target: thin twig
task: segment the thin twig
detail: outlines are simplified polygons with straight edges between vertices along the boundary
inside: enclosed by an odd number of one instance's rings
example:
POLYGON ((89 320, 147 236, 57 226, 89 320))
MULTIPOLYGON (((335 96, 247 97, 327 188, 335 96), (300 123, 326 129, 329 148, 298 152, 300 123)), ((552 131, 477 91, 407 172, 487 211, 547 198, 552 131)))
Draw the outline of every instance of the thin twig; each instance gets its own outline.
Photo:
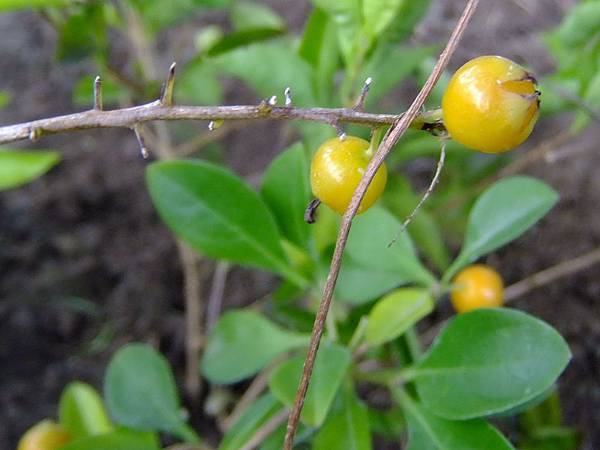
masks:
POLYGON ((280 413, 274 416, 262 425, 252 436, 239 450, 252 450, 257 447, 270 435, 281 425, 284 423, 288 415, 288 409, 283 409, 280 413))
POLYGON ((0 144, 28 139, 32 129, 37 129, 41 135, 45 135, 78 130, 101 128, 130 128, 139 123, 161 120, 259 120, 263 119, 282 120, 298 120, 313 121, 328 124, 339 122, 353 123, 369 126, 392 125, 397 119, 398 115, 366 113, 347 108, 302 108, 279 106, 251 105, 229 106, 163 106, 159 100, 144 105, 102 112, 93 110, 0 127, 0 144))
POLYGON ((446 142, 442 141, 440 153, 435 173, 430 183, 430 184, 418 203, 402 224, 401 228, 388 245, 389 248, 396 242, 399 237, 406 229, 425 202, 432 193, 439 181, 439 178, 444 165, 445 158, 446 142))
POLYGON ((211 332, 221 313, 222 304, 225 286, 230 267, 229 263, 222 261, 216 262, 211 290, 209 296, 206 317, 206 330, 207 334, 211 332))
POLYGON ((506 288, 504 295, 505 302, 507 303, 535 289, 550 283, 556 280, 572 274, 591 266, 600 263, 600 247, 590 252, 564 262, 558 264, 549 268, 536 273, 506 288))
POLYGON ((253 380, 242 396, 240 397, 231 413, 223 420, 221 424, 225 432, 228 431, 231 427, 264 390, 267 386, 272 370, 282 361, 278 358, 276 362, 272 363, 266 368, 261 371, 253 380))
POLYGON ((407 111, 398 119, 394 123, 367 167, 361 180, 342 219, 328 276, 326 282, 321 302, 319 306, 313 327, 308 353, 304 364, 303 371, 297 392, 294 405, 288 421, 284 443, 284 450, 293 450, 293 440, 308 387, 325 322, 340 269, 343 254, 353 219, 369 185, 374 177, 377 170, 396 142, 404 133, 418 114, 426 99, 444 70, 478 4, 478 0, 469 0, 444 50, 441 54, 432 72, 421 90, 407 111))

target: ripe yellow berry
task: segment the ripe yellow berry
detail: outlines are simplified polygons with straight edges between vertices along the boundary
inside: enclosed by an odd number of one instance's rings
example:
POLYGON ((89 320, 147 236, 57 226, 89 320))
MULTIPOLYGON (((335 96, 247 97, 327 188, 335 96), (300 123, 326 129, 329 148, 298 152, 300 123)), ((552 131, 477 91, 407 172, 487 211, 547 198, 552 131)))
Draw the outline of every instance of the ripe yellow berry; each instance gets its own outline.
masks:
POLYGON ((61 426, 51 420, 47 419, 38 423, 28 430, 21 438, 18 444, 17 450, 56 450, 70 441, 70 436, 61 426))
POLYGON ((454 288, 451 294, 451 301, 455 310, 459 313, 465 312, 479 308, 486 308, 499 307, 503 305, 504 288, 502 279, 498 273, 490 267, 482 264, 478 264, 469 266, 458 273, 453 282, 454 288))
MULTIPOLYGON (((326 141, 321 145, 315 154, 311 166, 311 185, 313 193, 319 200, 337 212, 343 214, 347 208, 354 192, 370 160, 369 142, 360 138, 352 136, 348 136, 343 139, 333 138, 326 141)), ((381 195, 385 187, 387 179, 387 170, 385 164, 382 164, 377 171, 358 209, 358 213, 366 211, 381 195)))
POLYGON ((443 120, 446 128, 454 140, 470 148, 487 153, 497 153, 507 151, 521 144, 530 134, 537 120, 539 112, 539 97, 540 93, 537 89, 535 78, 519 65, 508 59, 498 56, 481 56, 468 62, 455 72, 450 81, 442 101, 443 120))

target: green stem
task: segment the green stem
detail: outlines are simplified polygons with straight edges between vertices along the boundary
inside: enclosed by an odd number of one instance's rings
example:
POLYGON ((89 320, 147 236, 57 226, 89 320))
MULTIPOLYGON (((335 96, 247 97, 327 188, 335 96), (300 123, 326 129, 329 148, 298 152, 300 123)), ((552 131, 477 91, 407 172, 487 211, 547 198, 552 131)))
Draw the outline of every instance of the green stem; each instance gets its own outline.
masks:
POLYGON ((404 333, 403 338, 405 340, 411 361, 409 362, 413 363, 417 361, 421 357, 422 353, 422 349, 420 340, 414 326, 411 327, 404 333))
POLYGON ((358 347, 361 343, 363 339, 366 328, 368 324, 368 317, 362 316, 348 344, 349 350, 353 353, 358 347))
POLYGON ((202 443, 202 440, 195 430, 186 423, 182 423, 180 428, 173 433, 184 441, 184 442, 192 444, 198 444, 202 443))
POLYGON ((418 369, 411 366, 403 369, 384 369, 370 372, 356 371, 353 374, 355 379, 385 386, 391 388, 399 384, 403 384, 415 378, 418 374, 418 369))

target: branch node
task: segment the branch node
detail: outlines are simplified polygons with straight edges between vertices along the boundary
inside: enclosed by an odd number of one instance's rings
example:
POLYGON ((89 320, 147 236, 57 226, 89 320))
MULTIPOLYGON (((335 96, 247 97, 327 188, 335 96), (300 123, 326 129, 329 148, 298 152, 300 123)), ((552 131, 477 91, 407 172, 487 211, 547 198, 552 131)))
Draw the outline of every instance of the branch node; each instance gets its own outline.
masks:
POLYGON ((261 117, 268 117, 272 110, 272 106, 266 101, 262 100, 258 106, 258 115, 261 117))
POLYGON ((29 132, 29 138, 31 142, 36 142, 43 134, 43 130, 40 128, 31 128, 29 132))
POLYGON ((93 109, 98 111, 102 111, 103 109, 102 86, 101 76, 96 76, 93 86, 94 104, 93 109))
POLYGON ((167 78, 163 86, 160 102, 162 106, 172 106, 173 102, 173 96, 175 77, 175 72, 176 64, 174 61, 170 66, 167 78))
POLYGON ((358 111, 363 111, 364 109, 364 105, 370 86, 372 82, 372 77, 368 77, 364 82, 364 83, 358 98, 353 108, 353 110, 358 111))
POLYGON ((290 107, 292 104, 292 98, 291 89, 290 87, 286 87, 284 91, 285 101, 285 105, 286 107, 290 107))
POLYGON ((150 154, 146 145, 143 131, 142 126, 141 124, 136 124, 133 128, 134 132, 140 148, 140 153, 143 159, 148 159, 150 155, 150 154))

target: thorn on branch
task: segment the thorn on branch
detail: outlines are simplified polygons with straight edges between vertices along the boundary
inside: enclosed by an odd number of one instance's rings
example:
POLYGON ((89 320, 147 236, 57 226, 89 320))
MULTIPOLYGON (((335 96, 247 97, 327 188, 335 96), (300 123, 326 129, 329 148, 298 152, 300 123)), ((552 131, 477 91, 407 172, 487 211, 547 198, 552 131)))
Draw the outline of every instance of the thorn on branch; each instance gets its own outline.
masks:
POLYGON ((223 125, 224 121, 222 120, 213 120, 208 123, 208 128, 211 132, 217 129, 223 125))
POLYGON ((346 139, 347 135, 337 119, 334 119, 330 124, 335 130, 338 137, 342 142, 346 139))
POLYGON ((309 224, 311 224, 315 222, 316 218, 316 213, 318 208, 321 203, 321 202, 317 197, 310 202, 305 211, 304 216, 304 221, 309 224))
POLYGON ((144 135, 141 124, 136 124, 133 128, 134 132, 140 148, 140 152, 143 158, 147 160, 150 155, 150 154, 146 145, 144 135))
POLYGON ((358 111, 363 111, 364 109, 364 105, 370 86, 372 82, 372 77, 368 77, 365 81, 362 88, 358 98, 353 108, 353 110, 358 111))
POLYGON ((286 87, 284 91, 285 101, 285 105, 286 107, 290 107, 292 104, 292 100, 291 89, 290 87, 286 87))
POLYGON ((103 109, 102 86, 101 77, 97 76, 94 81, 93 87, 94 103, 94 110, 102 111, 103 109))
POLYGON ((174 61, 170 66, 168 75, 166 81, 163 86, 160 102, 162 106, 171 106, 173 103, 173 96, 175 77, 175 72, 176 64, 174 61))
POLYGON ((277 102, 278 99, 276 95, 274 95, 268 100, 268 104, 271 106, 276 106, 277 102))

